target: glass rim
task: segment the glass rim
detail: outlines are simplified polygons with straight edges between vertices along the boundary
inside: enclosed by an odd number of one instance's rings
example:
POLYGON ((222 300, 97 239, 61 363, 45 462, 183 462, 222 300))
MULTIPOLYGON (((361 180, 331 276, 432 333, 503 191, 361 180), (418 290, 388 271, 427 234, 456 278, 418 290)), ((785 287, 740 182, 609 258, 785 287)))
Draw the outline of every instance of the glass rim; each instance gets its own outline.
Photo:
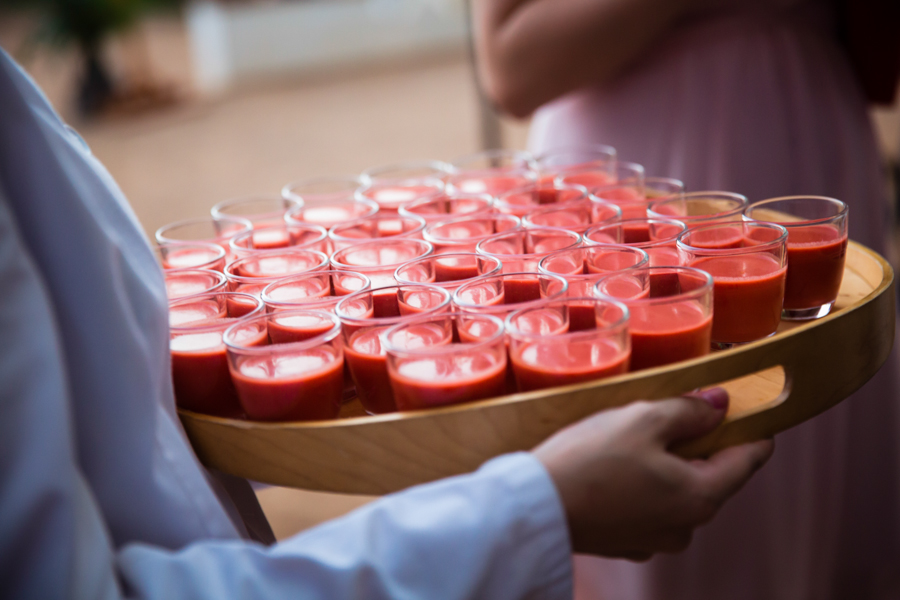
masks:
POLYGON ((314 223, 301 222, 281 223, 282 224, 256 228, 250 231, 234 235, 229 240, 229 246, 233 254, 244 252, 249 252, 254 254, 266 252, 270 252, 295 248, 299 250, 307 248, 292 246, 288 246, 281 248, 270 248, 260 249, 237 245, 238 241, 251 236, 259 232, 264 232, 274 230, 286 230, 291 227, 316 229, 321 230, 320 237, 305 243, 310 245, 322 242, 328 239, 327 230, 323 227, 314 223))
POLYGON ((494 315, 455 311, 447 313, 433 313, 395 324, 380 334, 380 341, 386 355, 391 354, 409 356, 450 355, 462 345, 467 349, 476 349, 484 346, 495 345, 504 340, 506 333, 504 320, 494 315), (390 342, 390 336, 405 327, 423 324, 445 318, 453 320, 461 317, 466 318, 483 318, 495 323, 499 328, 489 338, 473 342, 453 342, 451 337, 451 343, 435 346, 427 346, 411 349, 403 349, 390 342))
POLYGON ((226 347, 226 351, 246 355, 256 355, 273 354, 273 349, 289 351, 295 351, 313 348, 333 340, 341 334, 341 322, 336 316, 326 311, 307 309, 298 309, 273 313, 263 313, 234 323, 223 332, 223 342, 226 347), (247 326, 254 322, 265 320, 267 331, 269 320, 273 319, 310 314, 325 317, 332 322, 332 327, 327 331, 304 340, 292 342, 269 344, 262 346, 250 346, 244 345, 230 339, 239 328, 247 326))
POLYGON ((456 175, 464 173, 473 173, 493 170, 490 168, 476 168, 466 169, 460 167, 467 163, 475 162, 480 159, 510 158, 515 161, 521 161, 530 171, 534 161, 534 155, 526 150, 521 150, 502 148, 491 148, 459 156, 449 162, 449 164, 453 169, 450 175, 456 175))
POLYGON ((210 269, 206 269, 194 267, 189 268, 164 270, 164 280, 168 280, 170 276, 174 277, 191 274, 198 275, 214 275, 219 281, 219 283, 224 283, 228 281, 223 272, 210 269))
POLYGON ((281 192, 283 198, 288 199, 298 199, 304 202, 307 202, 303 195, 293 191, 297 188, 303 186, 312 186, 326 184, 337 184, 344 183, 348 184, 346 190, 338 190, 327 192, 313 192, 309 195, 316 195, 337 194, 345 191, 352 196, 356 189, 360 187, 362 183, 358 175, 326 175, 305 178, 292 181, 283 186, 281 192))
MULTIPOLYGON (((617 276, 633 274, 630 270, 605 273, 592 285, 592 291, 596 298, 617 300, 619 302, 627 304, 638 304, 644 306, 649 306, 689 300, 698 299, 706 294, 710 294, 711 301, 714 287, 714 279, 709 273, 696 267, 678 266, 644 266, 640 270, 647 273, 648 281, 654 271, 671 271, 686 272, 703 280, 703 284, 694 290, 669 296, 650 298, 637 298, 621 299, 602 292, 599 288, 602 283, 617 276)), ((712 306, 709 311, 712 315, 712 306)))
POLYGON ((812 195, 796 195, 792 196, 785 196, 770 198, 758 201, 748 205, 743 211, 743 215, 746 221, 760 223, 772 223, 780 225, 784 227, 799 227, 830 223, 846 217, 849 211, 849 206, 844 202, 833 197, 812 195), (793 200, 812 200, 826 204, 830 204, 838 207, 838 212, 830 217, 823 217, 812 219, 803 219, 799 221, 790 221, 786 222, 778 221, 766 221, 755 219, 749 216, 750 212, 755 209, 766 205, 784 201, 791 201, 793 200))
POLYGON ((676 241, 677 249, 699 256, 721 256, 750 254, 764 252, 783 247, 785 251, 781 262, 783 267, 786 261, 786 251, 787 229, 776 223, 749 220, 735 221, 702 225, 691 229, 686 229, 680 233, 676 241), (748 226, 779 230, 778 238, 753 246, 737 248, 705 248, 692 246, 684 242, 682 238, 700 231, 710 230, 715 228, 734 227, 737 223, 743 227, 748 226))
POLYGON ((561 255, 567 253, 579 251, 589 251, 593 249, 611 249, 631 253, 638 253, 642 255, 641 259, 637 264, 615 271, 610 271, 609 273, 627 271, 633 269, 646 267, 649 263, 649 255, 646 251, 639 247, 622 244, 599 244, 585 245, 573 248, 567 248, 559 250, 544 256, 538 264, 538 271, 542 273, 556 275, 566 278, 595 278, 602 275, 606 275, 607 273, 594 273, 586 274, 582 273, 568 274, 555 273, 549 270, 545 267, 544 263, 561 255))
POLYGON ((285 249, 273 249, 269 251, 263 251, 251 254, 237 259, 227 264, 222 272, 228 280, 240 283, 257 283, 270 282, 277 279, 319 270, 323 267, 329 264, 329 257, 324 253, 320 251, 302 248, 293 250, 285 249), (301 272, 273 275, 250 276, 234 275, 233 270, 234 266, 241 262, 248 261, 255 259, 269 258, 280 255, 299 255, 302 254, 311 254, 320 256, 321 260, 317 265, 301 272))
POLYGON ((505 220, 513 222, 513 226, 498 233, 502 233, 521 228, 521 219, 514 215, 503 213, 492 213, 475 213, 458 217, 436 221, 427 224, 423 232, 423 237, 427 241, 433 244, 450 245, 460 245, 474 243, 489 236, 496 235, 497 232, 491 233, 484 236, 461 238, 449 238, 437 237, 432 233, 435 228, 453 225, 469 221, 483 221, 490 220, 492 221, 505 220))
MULTIPOLYGON (((210 213, 213 218, 236 216, 229 213, 223 213, 222 211, 241 204, 253 202, 274 201, 292 204, 296 206, 286 206, 283 212, 276 211, 261 213, 254 213, 250 216, 261 218, 267 218, 271 217, 282 218, 286 212, 302 204, 302 199, 296 199, 288 198, 275 194, 269 194, 261 193, 235 197, 224 200, 217 203, 211 208, 210 213)), ((235 215, 239 217, 252 221, 247 215, 235 215)))
POLYGON ((460 216, 475 215, 492 210, 494 200, 492 196, 488 194, 463 194, 453 195, 446 193, 433 197, 424 197, 401 204, 398 208, 398 213, 402 216, 416 216, 426 220, 426 222, 435 222, 439 220, 448 220, 444 217, 454 218, 449 215, 456 215, 460 216), (411 208, 418 208, 422 206, 436 203, 443 201, 448 202, 471 201, 483 201, 487 205, 482 209, 460 213, 428 213, 428 218, 421 213, 411 212, 411 208))
MULTIPOLYGON (((611 171, 615 173, 618 181, 618 176, 617 172, 621 165, 635 172, 642 182, 646 180, 646 171, 644 165, 631 161, 624 161, 617 159, 608 162, 611 171)), ((564 180, 569 177, 597 171, 595 167, 585 167, 571 170, 565 173, 561 173, 554 178, 554 182, 563 183, 571 183, 564 180)), ((619 182, 606 184, 588 188, 590 193, 595 193, 595 190, 609 188, 617 186, 625 186, 630 184, 619 182)))
POLYGON ((498 273, 502 268, 502 262, 495 256, 480 254, 476 252, 452 252, 440 254, 432 254, 414 259, 398 266, 393 275, 398 284, 422 284, 433 285, 439 287, 447 287, 455 283, 460 282, 459 285, 463 283, 480 277, 492 275, 498 273), (471 278, 460 280, 454 280, 442 282, 413 282, 402 278, 399 274, 402 269, 411 268, 417 264, 425 261, 442 259, 448 257, 475 257, 476 259, 493 261, 496 263, 492 268, 490 272, 481 274, 471 278))
MULTIPOLYGON (((220 296, 225 295, 227 300, 229 298, 238 298, 244 300, 249 300, 256 303, 256 307, 249 312, 239 317, 226 317, 235 321, 255 316, 264 310, 264 305, 261 299, 247 293, 219 290, 221 291, 209 292, 171 300, 168 303, 168 310, 188 302, 192 303, 207 300, 218 300, 220 296)), ((204 325, 193 327, 189 325, 169 325, 170 334, 175 333, 197 333, 217 331, 227 329, 233 322, 213 324, 204 325)))
POLYGON ((378 201, 364 194, 372 190, 384 189, 401 188, 415 185, 428 187, 429 191, 415 198, 417 200, 423 198, 432 198, 445 192, 446 184, 444 180, 431 176, 424 176, 420 178, 404 178, 392 179, 381 181, 372 181, 364 184, 355 190, 354 197, 364 199, 371 200, 377 203, 378 201))
POLYGON ((253 227, 252 222, 245 218, 241 217, 229 216, 215 217, 209 216, 184 219, 169 223, 158 228, 154 235, 158 245, 169 245, 179 243, 191 243, 200 242, 215 243, 215 240, 227 239, 235 235, 251 230, 253 227), (173 229, 202 224, 213 224, 224 221, 242 226, 240 230, 227 236, 223 236, 193 240, 184 240, 165 237, 165 233, 173 229))
POLYGON ((535 226, 537 227, 522 228, 510 231, 509 230, 496 233, 477 242, 475 250, 477 254, 487 256, 512 258, 533 257, 545 256, 558 250, 568 250, 582 245, 582 236, 574 231, 560 227, 542 226, 535 226), (533 232, 543 232, 558 233, 560 237, 568 237, 575 236, 575 242, 571 245, 564 248, 559 248, 547 253, 529 253, 513 254, 489 252, 482 248, 482 244, 495 241, 502 236, 513 235, 526 235, 533 232))
POLYGON ((368 206, 369 212, 361 216, 354 218, 367 218, 375 215, 379 212, 380 208, 377 203, 369 199, 361 199, 354 197, 348 197, 348 198, 336 201, 325 199, 321 199, 305 200, 302 206, 295 207, 288 211, 284 216, 284 220, 288 225, 303 224, 319 224, 314 222, 312 223, 298 219, 295 215, 299 212, 312 208, 318 208, 322 206, 338 206, 342 204, 362 204, 368 206))
POLYGON ((343 304, 364 294, 370 294, 374 297, 375 293, 393 289, 398 290, 398 302, 400 288, 413 288, 425 291, 438 291, 443 298, 437 306, 425 310, 416 314, 424 316, 435 313, 449 306, 451 299, 451 295, 446 289, 429 284, 413 283, 415 284, 400 284, 365 290, 348 295, 339 300, 334 310, 334 314, 341 320, 360 327, 371 326, 381 326, 412 317, 414 315, 404 315, 385 317, 357 317, 345 314, 343 304))
MULTIPOLYGON (((337 274, 354 277, 362 279, 364 287, 351 293, 371 290, 371 280, 365 274, 353 271, 347 270, 325 269, 327 270, 316 271, 287 276, 276 281, 270 283, 260 292, 260 298, 266 307, 273 306, 299 306, 307 303, 299 303, 280 301, 269 298, 271 291, 283 285, 292 284, 305 279, 326 275, 331 278, 337 274)), ((345 296, 317 296, 315 297, 308 297, 312 300, 309 304, 315 303, 315 300, 319 300, 323 303, 332 298, 342 298, 345 296)))
MULTIPOLYGON (((165 259, 165 254, 164 249, 174 248, 179 249, 198 248, 209 251, 213 250, 216 254, 215 258, 206 261, 202 264, 211 264, 217 262, 226 258, 226 250, 219 244, 211 242, 203 242, 197 241, 195 242, 173 242, 162 244, 158 244, 154 249, 155 254, 163 260, 165 259)), ((199 265, 197 266, 167 268, 163 267, 164 272, 171 272, 185 270, 211 270, 199 265)))
POLYGON ((603 298, 584 296, 549 299, 531 306, 515 310, 508 314, 504 320, 507 333, 511 338, 526 339, 557 339, 563 341, 570 341, 577 338, 596 336, 600 332, 615 333, 628 326, 630 318, 630 311, 628 307, 623 301, 612 298, 603 298), (605 304, 613 306, 621 311, 621 316, 613 322, 601 328, 574 331, 570 331, 550 336, 537 332, 523 332, 513 323, 514 319, 526 313, 556 304, 580 303, 591 302, 596 308, 596 304, 605 304))
MULTIPOLYGON (((382 173, 397 171, 407 170, 411 171, 419 169, 425 170, 432 169, 437 172, 442 172, 446 175, 452 173, 452 166, 448 163, 444 161, 428 159, 413 159, 369 168, 362 171, 359 178, 364 184, 373 183, 378 180, 382 173)), ((401 178, 386 177, 383 179, 392 181, 408 179, 416 180, 420 178, 399 177, 401 178)))
POLYGON ((589 193, 585 198, 582 198, 544 205, 522 217, 522 224, 524 228, 545 227, 553 227, 549 225, 537 225, 533 223, 533 218, 537 216, 541 216, 553 213, 574 210, 582 207, 592 210, 595 205, 599 205, 603 208, 610 208, 615 215, 599 223, 588 223, 586 229, 598 225, 617 222, 621 220, 622 211, 621 207, 609 202, 599 199, 589 193))
POLYGON ((341 242, 358 240, 362 239, 368 241, 380 239, 391 239, 402 238, 414 235, 423 231, 426 225, 425 219, 419 216, 402 216, 397 214, 377 213, 373 215, 343 222, 335 225, 328 229, 328 238, 334 241, 341 241, 341 242), (400 220, 408 220, 416 223, 416 227, 410 230, 395 234, 370 238, 364 238, 346 237, 334 233, 335 229, 341 229, 360 226, 368 222, 395 221, 400 220))
MULTIPOLYGON (((609 158, 595 158, 589 161, 584 161, 590 163, 602 161, 609 162, 613 162, 617 160, 618 154, 617 150, 611 145, 596 143, 590 143, 588 144, 579 144, 567 146, 557 146, 549 148, 538 154, 534 155, 535 162, 541 167, 544 167, 543 162, 552 156, 583 153, 588 154, 593 153, 609 155, 609 158)), ((576 163, 568 165, 560 165, 564 168, 567 166, 576 166, 583 163, 576 163)))
POLYGON ((337 270, 345 270, 356 271, 362 273, 376 271, 382 271, 389 268, 394 267, 394 268, 412 260, 432 255, 434 252, 434 246, 428 241, 415 238, 395 236, 393 237, 379 238, 345 247, 332 253, 329 259, 331 265, 337 270), (339 255, 354 250, 364 249, 369 246, 375 246, 384 245, 388 243, 408 243, 419 245, 425 252, 414 258, 395 263, 384 265, 354 265, 347 263, 341 262, 339 255))
POLYGON ((468 280, 453 292, 453 301, 454 305, 460 308, 470 308, 477 312, 481 310, 491 311, 497 308, 497 306, 516 306, 514 305, 493 305, 485 306, 464 301, 460 302, 459 292, 468 286, 481 285, 492 279, 501 279, 507 277, 521 277, 525 275, 532 277, 553 279, 562 284, 562 289, 553 297, 521 302, 522 308, 526 305, 532 302, 540 302, 546 300, 551 300, 563 296, 568 290, 568 281, 560 275, 548 273, 542 273, 535 271, 519 271, 521 272, 501 273, 497 273, 492 275, 475 278, 468 280))
MULTIPOLYGON (((603 223, 593 226, 586 230, 582 236, 586 246, 604 244, 604 242, 597 242, 589 238, 587 234, 607 228, 640 223, 671 225, 679 225, 683 228, 675 236, 661 240, 653 240, 646 242, 638 242, 631 244, 620 244, 641 248, 651 248, 667 244, 678 239, 684 233, 688 230, 686 224, 679 220, 666 217, 645 217, 641 218, 628 219, 607 223, 603 223)), ((608 245, 620 245, 619 243, 607 244, 608 245)))
POLYGON ((694 222, 728 217, 743 214, 748 206, 748 200, 745 195, 733 192, 714 191, 703 191, 685 192, 679 197, 670 197, 652 201, 647 208, 649 216, 659 218, 674 218, 655 211, 655 207, 672 203, 706 199, 723 200, 732 200, 738 203, 736 208, 706 215, 678 215, 677 220, 694 222))

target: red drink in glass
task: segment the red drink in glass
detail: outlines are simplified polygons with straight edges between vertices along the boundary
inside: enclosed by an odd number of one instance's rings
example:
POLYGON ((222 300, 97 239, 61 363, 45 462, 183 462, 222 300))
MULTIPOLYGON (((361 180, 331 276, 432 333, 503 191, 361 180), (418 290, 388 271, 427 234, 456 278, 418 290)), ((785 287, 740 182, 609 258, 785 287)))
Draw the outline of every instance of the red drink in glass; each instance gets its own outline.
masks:
POLYGON ((724 222, 741 221, 743 212, 747 205, 747 198, 740 194, 717 191, 701 191, 687 193, 651 202, 647 210, 647 216, 654 218, 667 218, 681 221, 689 228, 724 222))
POLYGON ((219 244, 195 242, 197 243, 173 243, 157 247, 156 251, 159 262, 164 270, 193 269, 200 269, 222 271, 226 263, 226 251, 219 244))
POLYGON ((379 206, 379 213, 396 215, 401 206, 416 201, 432 200, 445 196, 444 192, 445 184, 442 179, 436 178, 389 180, 368 183, 355 192, 357 198, 373 201, 379 206))
POLYGON ((445 288, 452 292, 467 280, 500 272, 501 264, 498 259, 473 253, 446 253, 413 260, 398 267, 394 274, 396 281, 401 284, 410 283, 425 283, 445 288))
POLYGON ((451 192, 465 194, 487 194, 495 197, 504 192, 535 182, 537 177, 530 154, 519 151, 496 149, 461 157, 452 162, 454 172, 447 177, 447 183, 451 192))
POLYGON ((584 245, 603 244, 624 244, 642 249, 648 253, 650 266, 681 266, 681 258, 677 250, 676 241, 679 234, 686 229, 685 225, 679 221, 669 219, 643 218, 626 220, 619 222, 592 227, 584 233, 584 245))
POLYGON ((430 223, 424 229, 423 238, 434 246, 435 254, 467 252, 475 252, 476 247, 479 242, 501 232, 510 231, 520 228, 520 219, 512 215, 494 214, 477 214, 430 223))
POLYGON ((195 295, 221 291, 225 288, 226 282, 225 276, 221 272, 199 269, 178 269, 164 272, 167 296, 169 300, 177 299, 195 295))
POLYGON ((336 225, 329 230, 328 236, 335 251, 351 246, 377 239, 392 238, 420 238, 425 225, 425 220, 418 217, 401 217, 397 215, 378 215, 336 225))
POLYGON ((302 207, 302 200, 285 198, 277 195, 257 195, 227 200, 216 204, 211 210, 211 214, 214 219, 234 217, 245 219, 251 222, 254 229, 265 228, 283 224, 285 215, 291 210, 302 207))
POLYGON ((424 219, 427 224, 466 215, 484 214, 492 212, 493 198, 488 195, 465 195, 457 196, 441 195, 434 198, 424 198, 401 205, 398 210, 398 215, 406 217, 414 216, 424 219))
POLYGON ((501 261, 503 272, 537 272, 539 263, 542 258, 555 251, 581 246, 581 235, 565 229, 555 228, 534 227, 527 229, 520 229, 496 234, 481 241, 476 246, 476 252, 483 255, 494 257, 501 261))
POLYGON ((234 236, 230 241, 230 249, 233 256, 240 258, 260 252, 282 249, 309 249, 327 253, 330 249, 327 232, 322 226, 307 224, 298 224, 288 225, 283 222, 281 224, 268 227, 257 228, 250 232, 234 236))
POLYGON ((216 218, 208 217, 178 221, 159 228, 155 233, 156 242, 161 246, 184 243, 213 243, 219 245, 228 253, 230 240, 233 236, 252 230, 252 223, 245 219, 237 217, 223 217, 216 218))
POLYGON ((252 254, 236 260, 227 265, 224 272, 230 291, 238 291, 258 296, 267 285, 284 277, 326 269, 328 264, 328 258, 324 253, 312 250, 276 250, 252 254))

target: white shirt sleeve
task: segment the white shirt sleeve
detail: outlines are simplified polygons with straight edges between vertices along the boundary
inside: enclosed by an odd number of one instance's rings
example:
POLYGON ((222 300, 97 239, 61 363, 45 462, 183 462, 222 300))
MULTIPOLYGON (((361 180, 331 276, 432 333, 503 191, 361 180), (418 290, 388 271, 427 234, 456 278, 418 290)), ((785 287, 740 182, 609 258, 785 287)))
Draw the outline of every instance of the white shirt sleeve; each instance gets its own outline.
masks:
POLYGON ((80 149, 49 108, 0 49, 0 487, 0 588, 4 597, 45 599, 68 598, 343 598, 515 599, 571 597, 570 547, 563 512, 552 482, 540 463, 527 453, 504 456, 486 464, 478 472, 398 493, 270 548, 235 538, 175 421, 169 382, 164 308, 160 277, 144 241, 121 205, 121 196, 100 166, 80 149))

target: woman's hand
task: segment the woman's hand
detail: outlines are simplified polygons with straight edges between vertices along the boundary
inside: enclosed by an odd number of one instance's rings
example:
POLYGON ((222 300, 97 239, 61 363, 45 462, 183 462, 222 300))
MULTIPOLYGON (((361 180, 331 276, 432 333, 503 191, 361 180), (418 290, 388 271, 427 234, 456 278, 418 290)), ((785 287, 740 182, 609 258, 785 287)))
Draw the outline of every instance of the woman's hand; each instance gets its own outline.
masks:
POLYGON ((724 419, 729 399, 725 390, 716 389, 701 393, 702 398, 689 397, 630 404, 622 408, 600 412, 559 432, 534 449, 533 453, 547 468, 559 492, 567 517, 574 552, 645 561, 655 552, 677 552, 687 547, 695 528, 709 521, 728 498, 738 491, 772 454, 774 443, 767 440, 725 449, 705 460, 686 460, 667 451, 674 443, 701 435, 715 428, 724 419))

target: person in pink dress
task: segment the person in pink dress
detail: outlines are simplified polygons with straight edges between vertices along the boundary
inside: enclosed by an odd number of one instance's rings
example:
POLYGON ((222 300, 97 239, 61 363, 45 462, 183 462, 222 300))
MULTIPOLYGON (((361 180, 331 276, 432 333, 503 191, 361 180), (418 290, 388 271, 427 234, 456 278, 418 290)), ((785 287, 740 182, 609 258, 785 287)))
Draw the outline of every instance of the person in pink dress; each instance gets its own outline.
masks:
MULTIPOLYGON (((867 99, 890 100, 896 85, 900 52, 899 2, 670 0, 474 0, 473 11, 480 78, 487 95, 504 111, 522 117, 533 113, 529 147, 535 154, 553 148, 599 143, 615 146, 621 158, 644 164, 647 174, 682 179, 689 190, 726 190, 744 193, 752 201, 783 195, 814 194, 840 198, 850 205, 850 238, 884 254, 890 220, 884 175, 867 115, 867 99)), ((576 559, 576 597, 615 600, 692 600, 900 598, 900 416, 895 353, 881 371, 849 400, 803 425, 778 436, 778 450, 766 468, 724 508, 716 521, 699 530, 685 553, 655 558, 645 564, 589 558, 576 559)))

